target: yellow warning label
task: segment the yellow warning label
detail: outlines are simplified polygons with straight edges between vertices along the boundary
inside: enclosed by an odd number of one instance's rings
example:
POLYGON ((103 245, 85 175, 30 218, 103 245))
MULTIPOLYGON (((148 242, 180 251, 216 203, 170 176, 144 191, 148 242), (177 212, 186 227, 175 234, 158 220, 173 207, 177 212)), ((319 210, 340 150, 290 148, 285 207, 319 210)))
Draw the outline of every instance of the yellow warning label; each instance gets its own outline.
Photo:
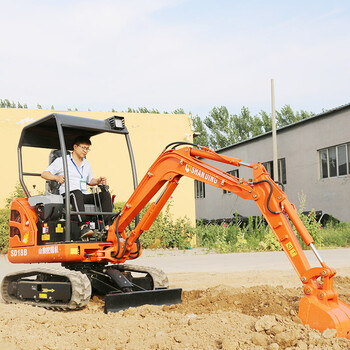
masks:
POLYGON ((293 244, 290 242, 289 241, 286 245, 286 247, 288 250, 292 258, 293 257, 297 255, 297 251, 294 248, 293 244))
POLYGON ((289 251, 292 258, 293 257, 297 255, 297 253, 295 249, 294 249, 293 249, 289 251))
POLYGON ((43 299, 47 299, 47 294, 43 293, 39 293, 39 298, 43 299))
POLYGON ((63 233, 64 231, 62 226, 60 225, 62 224, 58 224, 56 227, 56 233, 63 233))
POLYGON ((42 240, 45 241, 50 240, 50 234, 43 234, 42 236, 42 240))
POLYGON ((73 255, 78 255, 78 248, 71 248, 70 250, 70 254, 73 255))

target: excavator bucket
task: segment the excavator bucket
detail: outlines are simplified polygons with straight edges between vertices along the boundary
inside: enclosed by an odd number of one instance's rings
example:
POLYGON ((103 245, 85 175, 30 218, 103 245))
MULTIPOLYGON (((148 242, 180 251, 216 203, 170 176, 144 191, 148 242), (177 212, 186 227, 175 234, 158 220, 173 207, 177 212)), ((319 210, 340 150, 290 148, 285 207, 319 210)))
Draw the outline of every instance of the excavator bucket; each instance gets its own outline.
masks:
POLYGON ((110 293, 105 296, 105 306, 104 311, 105 313, 112 312, 117 312, 126 309, 130 307, 136 307, 141 306, 146 304, 157 305, 170 305, 177 304, 181 303, 182 288, 178 288, 176 289, 160 289, 154 290, 136 291, 124 293, 110 293))
POLYGON ((350 339, 350 306, 346 304, 337 298, 326 300, 322 300, 325 296, 321 293, 318 297, 314 296, 306 296, 301 298, 299 305, 299 316, 303 323, 303 324, 308 325, 313 329, 317 329, 322 332, 327 329, 335 329, 337 332, 337 336, 350 339))
POLYGON ((323 266, 309 269, 302 278, 304 285, 304 290, 305 296, 301 298, 299 305, 299 317, 305 325, 309 325, 312 329, 317 329, 322 332, 327 329, 334 329, 337 331, 336 335, 340 337, 345 337, 350 339, 350 306, 342 301, 338 297, 338 293, 333 287, 333 277, 337 274, 335 270, 328 267, 321 259, 323 266), (319 280, 321 276, 321 282, 319 280))

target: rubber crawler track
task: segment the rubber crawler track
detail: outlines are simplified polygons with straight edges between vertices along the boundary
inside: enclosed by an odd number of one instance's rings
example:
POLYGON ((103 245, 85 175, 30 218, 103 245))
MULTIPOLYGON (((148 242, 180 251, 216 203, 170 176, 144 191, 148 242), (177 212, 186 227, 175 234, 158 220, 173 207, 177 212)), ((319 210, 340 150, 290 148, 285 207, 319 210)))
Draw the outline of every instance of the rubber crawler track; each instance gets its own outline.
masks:
POLYGON ((161 270, 156 268, 151 267, 134 265, 124 264, 118 264, 113 267, 121 271, 139 272, 148 273, 151 277, 153 281, 154 290, 155 289, 165 289, 169 288, 169 284, 167 275, 161 270))
POLYGON ((52 268, 37 268, 29 269, 8 274, 4 278, 1 285, 1 291, 2 297, 6 303, 22 303, 35 306, 39 306, 54 310, 71 310, 84 308, 88 303, 91 297, 91 285, 87 276, 78 271, 73 271, 62 267, 52 268), (61 276, 68 278, 72 287, 72 293, 71 300, 66 304, 60 303, 54 304, 47 302, 24 301, 8 294, 8 287, 10 282, 18 280, 23 277, 34 276, 38 274, 43 274, 61 276))

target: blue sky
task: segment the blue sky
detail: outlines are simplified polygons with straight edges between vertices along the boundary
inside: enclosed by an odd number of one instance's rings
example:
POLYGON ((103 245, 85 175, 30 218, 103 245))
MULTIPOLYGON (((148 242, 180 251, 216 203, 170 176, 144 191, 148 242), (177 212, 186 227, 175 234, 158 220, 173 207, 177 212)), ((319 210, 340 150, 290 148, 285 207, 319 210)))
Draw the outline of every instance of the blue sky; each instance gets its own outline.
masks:
POLYGON ((131 0, 127 1, 109 0, 90 1, 40 0, 0 0, 0 30, 2 34, 0 49, 0 98, 23 102, 34 109, 39 102, 44 108, 63 110, 68 108, 89 109, 98 111, 123 110, 145 106, 167 112, 179 107, 204 118, 214 106, 226 105, 231 113, 239 113, 242 106, 246 106, 255 114, 262 110, 271 111, 270 80, 275 79, 276 109, 288 103, 295 110, 305 110, 319 113, 323 110, 350 103, 348 88, 350 77, 350 1, 267 1, 131 0))

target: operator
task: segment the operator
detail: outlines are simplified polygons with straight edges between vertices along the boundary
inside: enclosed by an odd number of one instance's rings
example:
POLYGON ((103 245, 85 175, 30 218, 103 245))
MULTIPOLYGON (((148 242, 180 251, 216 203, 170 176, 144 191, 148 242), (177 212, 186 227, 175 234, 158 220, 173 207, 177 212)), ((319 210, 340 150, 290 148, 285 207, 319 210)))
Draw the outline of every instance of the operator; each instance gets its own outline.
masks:
MULTIPOLYGON (((86 155, 90 150, 91 142, 89 138, 84 136, 77 136, 73 143, 73 150, 72 154, 67 155, 67 160, 69 180, 70 198, 73 210, 83 212, 84 210, 84 204, 94 204, 94 194, 87 192, 87 185, 91 186, 100 185, 106 185, 107 181, 105 177, 94 178, 90 164, 86 159, 86 155)), ((65 197, 65 188, 64 184, 65 180, 64 174, 62 157, 59 157, 50 164, 40 176, 46 180, 54 180, 60 183, 59 193, 65 197)), ((103 212, 112 212, 112 203, 109 191, 103 190, 99 193, 102 209, 103 212)), ((82 215, 77 215, 81 232, 81 236, 87 236, 93 234, 93 232, 90 228, 86 216, 82 215)), ((108 230, 108 224, 106 221, 106 230, 108 230)))

